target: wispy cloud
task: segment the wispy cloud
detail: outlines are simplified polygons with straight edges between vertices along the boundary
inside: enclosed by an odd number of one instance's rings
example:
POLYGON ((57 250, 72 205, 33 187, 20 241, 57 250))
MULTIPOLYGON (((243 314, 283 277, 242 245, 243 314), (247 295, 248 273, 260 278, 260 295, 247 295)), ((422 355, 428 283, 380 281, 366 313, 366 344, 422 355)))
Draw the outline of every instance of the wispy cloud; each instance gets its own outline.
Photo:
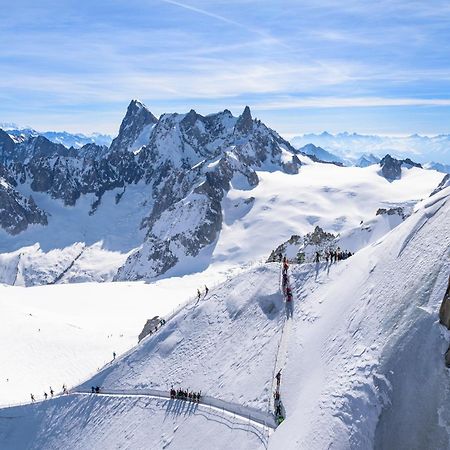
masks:
POLYGON ((100 131, 115 130, 129 98, 140 97, 158 112, 199 108, 207 112, 226 107, 238 109, 249 103, 275 126, 294 133, 299 125, 356 127, 375 127, 386 118, 402 132, 408 127, 443 127, 442 132, 450 131, 447 94, 450 90, 450 7, 443 1, 422 2, 405 0, 368 2, 350 0, 338 5, 332 0, 287 0, 280 2, 257 0, 152 0, 130 0, 126 3, 82 0, 74 3, 43 0, 37 5, 29 0, 9 4, 8 15, 0 18, 0 120, 30 123, 48 121, 47 129, 57 123, 96 128, 100 131), (350 113, 354 108, 374 113, 354 115, 350 113), (105 117, 112 122, 105 130, 105 117), (382 108, 384 117, 376 114, 382 108))

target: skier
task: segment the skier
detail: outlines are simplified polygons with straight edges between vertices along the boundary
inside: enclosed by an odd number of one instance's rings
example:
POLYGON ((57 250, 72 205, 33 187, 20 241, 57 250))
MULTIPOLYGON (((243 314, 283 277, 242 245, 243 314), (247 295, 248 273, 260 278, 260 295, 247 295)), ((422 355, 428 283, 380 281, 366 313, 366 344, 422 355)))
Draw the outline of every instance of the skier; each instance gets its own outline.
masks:
POLYGON ((275 379, 276 377, 277 383, 277 388, 279 388, 281 380, 281 373, 282 369, 280 369, 278 373, 277 372, 275 379))
POLYGON ((34 402, 35 402, 35 398, 33 394, 31 394, 31 401, 34 402))

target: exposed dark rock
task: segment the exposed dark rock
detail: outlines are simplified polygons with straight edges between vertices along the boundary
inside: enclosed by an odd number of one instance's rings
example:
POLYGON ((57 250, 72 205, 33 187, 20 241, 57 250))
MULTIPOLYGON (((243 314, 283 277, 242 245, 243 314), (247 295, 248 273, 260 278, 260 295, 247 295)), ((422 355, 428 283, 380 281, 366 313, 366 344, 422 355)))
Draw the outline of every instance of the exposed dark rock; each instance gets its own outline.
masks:
POLYGON ((409 216, 407 215, 402 207, 395 207, 387 209, 383 208, 379 208, 376 213, 377 217, 379 215, 389 215, 387 216, 395 215, 399 215, 404 220, 405 218, 409 216))
POLYGON ((392 157, 388 154, 380 161, 381 171, 383 177, 390 181, 397 180, 401 178, 401 170, 402 162, 392 157))
POLYGON ((383 177, 390 181, 397 180, 401 178, 401 170, 402 166, 408 168, 415 167, 422 168, 421 164, 415 163, 409 158, 402 160, 398 160, 387 154, 380 162, 381 172, 383 177))
POLYGON ((127 112, 121 124, 118 136, 111 142, 110 151, 122 151, 135 150, 131 147, 141 135, 144 139, 140 145, 146 145, 148 142, 149 134, 146 136, 142 136, 151 126, 157 123, 157 119, 142 103, 137 100, 132 100, 127 108, 127 112))
POLYGON ((148 319, 145 324, 143 329, 141 332, 138 337, 138 342, 139 342, 147 336, 153 333, 156 329, 160 323, 160 319, 159 316, 156 316, 151 319, 148 319))
POLYGON ((44 211, 37 207, 32 197, 25 198, 3 179, 0 179, 0 225, 4 230, 10 234, 15 235, 27 229, 28 225, 35 224, 47 225, 47 217, 44 211))
POLYGON ((442 302, 439 313, 439 317, 440 323, 446 327, 450 330, 450 275, 449 278, 447 289, 442 302))
POLYGON ((253 128, 253 121, 251 113, 249 106, 245 106, 243 113, 239 117, 236 123, 235 128, 235 132, 243 134, 247 134, 251 132, 253 128))
POLYGON ((7 133, 1 129, 0 130, 0 164, 5 164, 10 160, 13 158, 15 143, 7 133))

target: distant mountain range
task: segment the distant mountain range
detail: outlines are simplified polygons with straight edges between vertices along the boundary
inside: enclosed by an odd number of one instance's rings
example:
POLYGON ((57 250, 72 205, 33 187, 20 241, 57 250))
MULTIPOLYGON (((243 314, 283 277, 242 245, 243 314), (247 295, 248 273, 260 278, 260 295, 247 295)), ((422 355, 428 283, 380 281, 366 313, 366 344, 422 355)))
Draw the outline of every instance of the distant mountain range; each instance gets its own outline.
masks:
POLYGON ((345 132, 336 134, 326 132, 319 134, 306 134, 295 137, 289 140, 294 147, 299 148, 309 144, 313 144, 334 155, 336 160, 354 164, 363 155, 371 155, 381 158, 388 153, 400 159, 409 157, 421 163, 428 163, 427 167, 431 167, 441 171, 450 172, 450 135, 446 134, 435 136, 424 136, 416 134, 402 137, 395 137, 372 135, 365 135, 345 132))
POLYGON ((0 123, 0 128, 7 132, 16 142, 21 142, 30 137, 43 136, 54 143, 61 144, 68 148, 72 147, 77 149, 82 147, 87 144, 95 144, 103 146, 110 146, 112 139, 112 137, 106 134, 94 133, 90 135, 86 135, 81 133, 71 133, 64 131, 47 131, 41 132, 29 127, 21 127, 13 123, 0 123))

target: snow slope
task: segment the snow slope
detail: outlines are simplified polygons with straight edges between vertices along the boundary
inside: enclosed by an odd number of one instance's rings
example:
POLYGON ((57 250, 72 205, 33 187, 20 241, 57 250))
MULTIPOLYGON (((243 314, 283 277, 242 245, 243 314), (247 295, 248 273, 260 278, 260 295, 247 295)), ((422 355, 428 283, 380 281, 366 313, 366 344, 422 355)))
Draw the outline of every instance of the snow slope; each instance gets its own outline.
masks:
MULTIPOLYGON (((275 264, 256 266, 233 277, 198 302, 193 301, 172 318, 161 331, 145 340, 134 350, 101 371, 83 385, 101 384, 105 389, 130 389, 137 392, 151 386, 166 389, 171 386, 198 389, 217 397, 262 409, 267 405, 271 389, 276 359, 283 364, 281 394, 288 417, 270 437, 268 446, 274 449, 449 449, 449 371, 444 367, 443 356, 450 338, 438 323, 438 310, 447 283, 450 258, 450 188, 446 189, 418 204, 414 213, 402 224, 346 261, 330 265, 308 264, 291 267, 290 276, 294 289, 294 318, 288 321, 288 334, 280 341, 285 314, 279 291, 279 267, 275 264)), ((83 396, 61 398, 33 405, 0 410, 0 440, 5 448, 169 448, 173 449, 256 448, 266 447, 264 438, 249 423, 247 429, 239 419, 212 411, 184 402, 135 397, 83 396)))
POLYGON ((133 352, 113 365, 107 368, 86 383, 83 387, 88 388, 93 384, 101 386, 105 389, 142 389, 151 388, 169 390, 171 385, 201 391, 207 395, 261 409, 267 410, 277 347, 285 315, 279 285, 279 264, 269 264, 242 272, 222 285, 210 291, 207 296, 189 305, 175 317, 156 335, 148 338, 133 352))
MULTIPOLYGON (((378 208, 409 204, 428 196, 442 178, 440 173, 415 168, 403 170, 402 179, 391 183, 378 175, 379 168, 374 166, 364 168, 342 167, 326 164, 315 163, 302 167, 298 175, 287 175, 280 172, 257 172, 261 183, 252 190, 241 190, 238 185, 232 188, 223 202, 224 225, 212 255, 212 264, 229 263, 238 264, 268 256, 272 250, 295 234, 305 234, 311 231, 318 225, 326 231, 344 234, 360 227, 360 222, 372 220, 378 208)), ((388 227, 380 226, 382 230, 388 231, 388 227)), ((366 239, 362 235, 361 244, 366 239)))
POLYGON ((77 384, 111 360, 113 350, 119 355, 135 345, 146 320, 157 315, 164 316, 195 295, 197 288, 206 283, 211 287, 230 273, 213 273, 209 272, 191 276, 177 277, 148 284, 138 282, 130 283, 88 283, 39 286, 28 288, 0 285, 0 342, 0 358, 2 365, 0 380, 0 405, 28 401, 32 392, 38 400, 51 385, 55 391, 60 391, 63 383, 70 387, 77 384))
MULTIPOLYGON (((295 312, 293 333, 282 386, 282 394, 287 412, 287 419, 271 439, 269 448, 278 449, 304 448, 311 449, 441 449, 450 448, 449 423, 449 374, 444 365, 443 356, 448 345, 442 329, 438 323, 438 312, 449 276, 450 244, 450 192, 449 188, 421 203, 412 216, 383 238, 337 266, 329 268, 318 264, 315 284, 296 281, 295 289, 299 303, 295 312)), ((297 269, 293 269, 293 278, 296 278, 297 269)))

